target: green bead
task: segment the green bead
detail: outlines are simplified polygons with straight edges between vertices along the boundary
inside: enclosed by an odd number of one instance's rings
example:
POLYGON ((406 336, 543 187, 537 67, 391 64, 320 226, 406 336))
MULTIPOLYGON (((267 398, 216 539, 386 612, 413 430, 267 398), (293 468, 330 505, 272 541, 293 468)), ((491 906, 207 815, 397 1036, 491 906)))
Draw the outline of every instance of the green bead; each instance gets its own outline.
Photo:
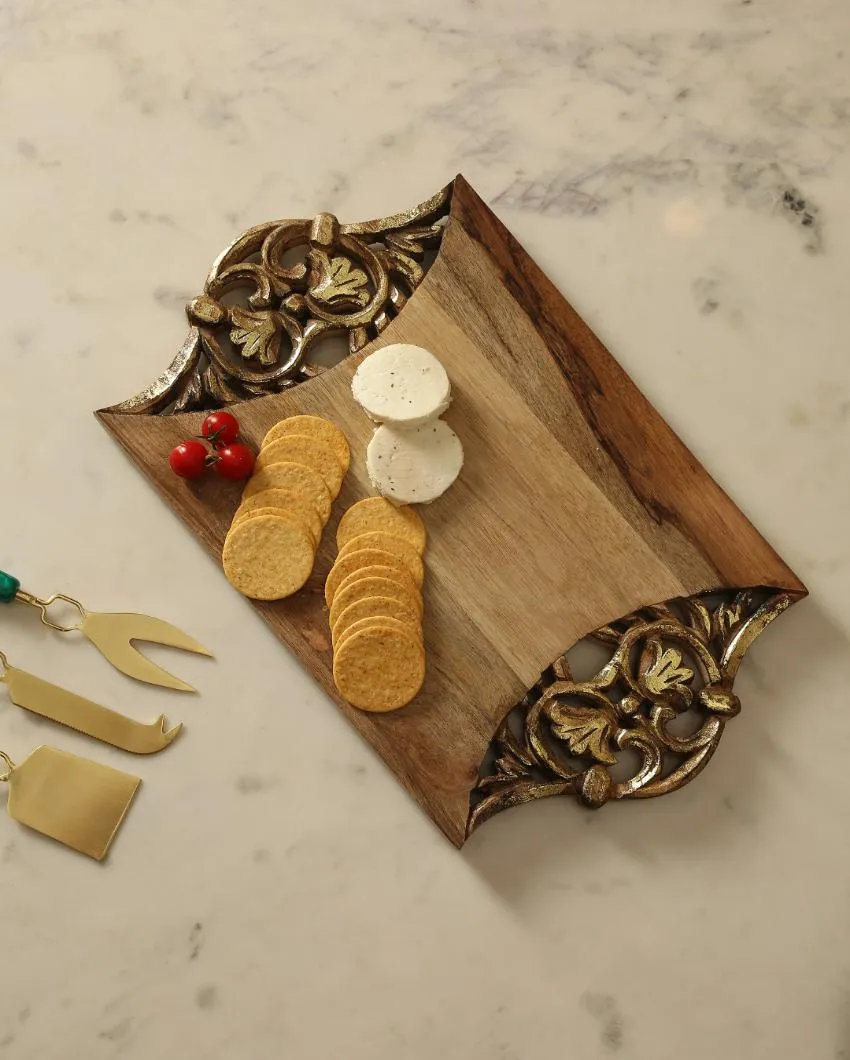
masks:
POLYGON ((0 570, 0 602, 5 603, 13 601, 20 586, 20 581, 13 576, 0 570))

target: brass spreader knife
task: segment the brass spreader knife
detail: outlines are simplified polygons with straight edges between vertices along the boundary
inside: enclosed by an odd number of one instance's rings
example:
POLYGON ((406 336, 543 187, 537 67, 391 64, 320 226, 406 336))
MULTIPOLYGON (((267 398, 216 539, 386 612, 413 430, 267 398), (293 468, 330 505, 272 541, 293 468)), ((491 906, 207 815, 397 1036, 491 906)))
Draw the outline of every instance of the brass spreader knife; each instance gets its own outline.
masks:
POLYGON ((131 642, 138 640, 176 648, 211 657, 211 652, 194 639, 173 625, 161 619, 137 613, 99 612, 88 611, 78 600, 59 592, 43 599, 22 589, 19 579, 0 570, 0 603, 22 602, 40 609, 42 623, 56 632, 79 632, 89 640, 109 662, 121 672, 140 681, 180 691, 195 692, 192 686, 172 675, 140 653, 131 642), (78 611, 78 620, 70 624, 63 624, 52 619, 48 610, 60 600, 78 611))

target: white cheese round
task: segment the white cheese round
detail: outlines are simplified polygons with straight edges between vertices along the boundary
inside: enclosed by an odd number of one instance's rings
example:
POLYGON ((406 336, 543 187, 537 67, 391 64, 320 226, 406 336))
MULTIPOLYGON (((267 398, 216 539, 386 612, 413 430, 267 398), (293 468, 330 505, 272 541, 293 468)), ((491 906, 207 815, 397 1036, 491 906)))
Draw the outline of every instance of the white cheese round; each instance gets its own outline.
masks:
POLYGON ((411 429, 399 429, 385 424, 377 428, 367 448, 366 460, 369 477, 376 490, 388 499, 400 504, 427 503, 442 495, 455 481, 463 465, 463 450, 460 440, 446 422, 439 420, 411 429))
POLYGON ((409 344, 392 344, 376 351, 364 359, 358 367, 352 380, 352 392, 355 399, 374 420, 398 426, 416 427, 438 417, 448 408, 451 398, 450 382, 443 366, 427 349, 409 344))

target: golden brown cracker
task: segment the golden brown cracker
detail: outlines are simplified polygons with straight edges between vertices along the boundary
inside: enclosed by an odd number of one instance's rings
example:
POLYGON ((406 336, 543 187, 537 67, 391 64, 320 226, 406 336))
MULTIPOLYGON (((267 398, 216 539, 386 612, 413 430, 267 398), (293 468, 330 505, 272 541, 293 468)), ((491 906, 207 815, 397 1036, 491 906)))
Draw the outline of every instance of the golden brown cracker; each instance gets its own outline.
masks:
POLYGON ((338 494, 344 475, 344 471, 331 445, 321 439, 304 435, 289 434, 272 443, 258 454, 255 467, 258 472, 276 463, 292 462, 313 468, 320 474, 333 497, 338 494))
POLYGON ((334 602, 339 593, 351 583, 367 578, 377 577, 395 582, 407 595, 408 599, 412 601, 419 615, 423 614, 424 609, 422 595, 412 582, 408 573, 399 568, 382 565, 377 565, 356 569, 339 583, 334 594, 334 602))
POLYGON ((347 472, 350 462, 350 449, 345 435, 337 425, 326 419, 309 415, 295 415, 279 421, 267 432, 260 449, 264 449, 284 436, 292 434, 319 438, 331 446, 342 468, 343 473, 347 472))
POLYGON ((364 533, 374 531, 383 531, 404 539, 414 546, 421 555, 424 551, 427 538, 425 527, 420 517, 412 508, 394 505, 382 497, 369 497, 354 504, 342 515, 337 532, 337 545, 340 550, 353 538, 364 533))
POLYGON ((300 493, 314 505, 323 522, 327 522, 331 509, 331 495, 322 477, 316 470, 297 463, 289 462, 282 462, 273 464, 253 474, 243 492, 243 502, 264 490, 278 488, 295 490, 300 493))
POLYGON ((312 570, 315 557, 315 550, 308 530, 292 518, 278 513, 249 519, 233 524, 226 537, 222 554, 222 564, 227 578, 238 591, 252 599, 269 600, 280 599, 293 594, 305 584, 312 570))
MULTIPOLYGON (((284 508, 276 507, 258 507, 247 510, 237 509, 231 525, 234 526, 241 522, 260 516, 273 515, 282 515, 292 519, 304 527, 309 534, 315 551, 318 545, 319 538, 312 525, 311 521, 302 510, 289 507, 284 508)), ((321 523, 315 511, 310 511, 310 515, 319 525, 321 532, 321 523)))
POLYGON ((399 630, 415 637, 420 644, 422 644, 421 628, 413 627, 402 621, 386 616, 376 616, 361 619, 342 630, 333 642, 334 650, 338 649, 348 637, 363 629, 370 628, 376 626, 399 630))
POLYGON ((422 602, 419 594, 412 595, 409 586, 401 579, 392 577, 397 572, 391 571, 389 577, 378 575, 356 573, 337 589, 329 615, 329 623, 332 630, 344 609, 363 598, 377 596, 397 599, 414 608, 418 615, 422 615, 422 602))
POLYGON ((393 554, 403 561, 418 587, 422 586, 424 578, 424 567, 418 551, 410 542, 393 534, 382 531, 370 531, 350 539, 339 551, 338 560, 351 552, 366 549, 377 549, 393 554))
POLYGON ((400 597, 380 596, 362 597, 352 603, 339 613, 332 628, 332 639, 334 644, 351 625, 365 618, 386 617, 404 622, 421 638, 421 620, 416 605, 400 597))
POLYGON ((411 592, 419 590, 403 561, 390 553, 374 549, 364 549, 338 558, 327 577, 325 585, 325 598, 329 607, 332 602, 334 595, 339 585, 350 575, 365 568, 374 567, 389 568, 397 571, 400 576, 409 583, 411 592))
POLYGON ((334 655, 333 674, 337 688, 342 696, 355 707, 372 712, 386 712, 398 709, 409 703, 421 689, 425 674, 425 653, 417 639, 405 630, 384 625, 374 625, 362 629, 346 638, 338 647, 334 655))
POLYGON ((296 512, 304 518, 319 541, 324 527, 324 523, 311 500, 298 490, 290 488, 263 490, 242 501, 234 516, 234 521, 241 518, 249 512, 263 508, 270 508, 286 512, 296 512))

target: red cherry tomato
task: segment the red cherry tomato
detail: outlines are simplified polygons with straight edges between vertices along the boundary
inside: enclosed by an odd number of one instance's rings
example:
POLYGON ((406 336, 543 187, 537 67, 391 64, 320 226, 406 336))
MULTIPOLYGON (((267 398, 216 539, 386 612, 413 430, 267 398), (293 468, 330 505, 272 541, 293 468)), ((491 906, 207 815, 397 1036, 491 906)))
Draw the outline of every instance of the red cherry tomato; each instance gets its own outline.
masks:
POLYGON ((169 463, 173 472, 182 478, 191 479, 199 477, 203 472, 206 466, 207 448, 202 442, 195 440, 187 440, 176 446, 169 455, 169 463))
POLYGON ((238 480, 247 478, 253 471, 255 460, 255 456, 251 449, 240 443, 234 443, 217 449, 216 456, 215 469, 219 475, 227 479, 238 480))
POLYGON ((238 420, 231 413, 224 411, 216 411, 209 414, 202 423, 202 434, 215 445, 229 445, 237 439, 239 432, 238 420))

